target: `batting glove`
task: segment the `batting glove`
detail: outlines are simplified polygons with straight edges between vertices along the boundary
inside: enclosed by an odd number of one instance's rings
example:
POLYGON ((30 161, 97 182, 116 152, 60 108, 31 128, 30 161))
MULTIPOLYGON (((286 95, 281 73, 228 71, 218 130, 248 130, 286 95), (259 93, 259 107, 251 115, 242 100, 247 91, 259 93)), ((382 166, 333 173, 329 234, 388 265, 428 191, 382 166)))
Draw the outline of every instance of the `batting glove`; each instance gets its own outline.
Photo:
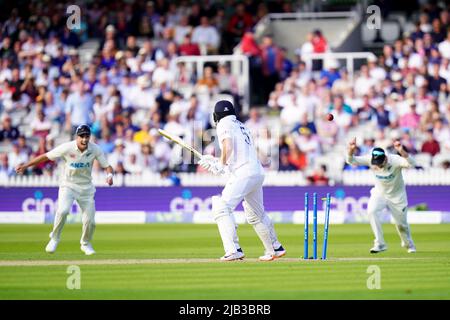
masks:
POLYGON ((220 175, 225 173, 225 166, 221 164, 219 159, 210 155, 205 155, 199 160, 198 164, 203 168, 216 175, 220 175))

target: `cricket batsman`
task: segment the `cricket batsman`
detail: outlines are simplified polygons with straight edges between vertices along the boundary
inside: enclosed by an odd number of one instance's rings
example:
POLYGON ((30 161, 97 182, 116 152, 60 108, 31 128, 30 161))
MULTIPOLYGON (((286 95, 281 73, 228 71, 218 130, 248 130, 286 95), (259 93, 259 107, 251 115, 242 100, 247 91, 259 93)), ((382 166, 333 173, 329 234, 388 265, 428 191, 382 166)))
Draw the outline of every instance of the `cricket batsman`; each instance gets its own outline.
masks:
POLYGON ((50 240, 45 249, 47 253, 54 253, 60 240, 61 233, 74 200, 78 203, 82 212, 82 234, 80 242, 82 251, 87 255, 96 254, 91 243, 95 228, 95 205, 94 196, 96 191, 92 181, 92 166, 95 159, 99 161, 101 167, 105 169, 107 173, 106 183, 111 186, 113 183, 113 169, 108 163, 101 149, 95 144, 90 141, 91 131, 88 125, 79 125, 76 130, 76 140, 64 143, 50 151, 31 160, 27 163, 16 167, 16 173, 21 174, 28 168, 49 160, 53 161, 62 158, 64 162, 64 169, 61 176, 60 186, 58 196, 58 205, 55 217, 53 230, 50 234, 50 240))
POLYGON ((377 253, 388 250, 384 239, 382 227, 379 215, 384 208, 389 208, 394 219, 398 233, 401 239, 401 245, 406 248, 408 253, 412 253, 416 252, 416 248, 412 239, 410 229, 407 220, 407 195, 402 173, 402 168, 410 168, 414 166, 414 161, 405 150, 399 141, 394 141, 394 148, 401 155, 388 154, 381 148, 373 148, 371 155, 359 156, 353 156, 357 147, 356 142, 356 137, 349 142, 346 162, 352 164, 369 166, 375 177, 375 185, 371 190, 371 194, 368 206, 368 216, 372 230, 375 236, 374 247, 370 249, 370 253, 377 253))
POLYGON ((213 118, 216 125, 217 136, 221 153, 219 159, 210 155, 205 155, 199 160, 199 165, 216 175, 229 174, 229 178, 220 196, 212 196, 212 210, 224 246, 225 254, 220 260, 229 261, 244 259, 244 254, 239 244, 237 233, 237 226, 234 219, 233 212, 236 206, 242 201, 247 222, 252 225, 263 244, 265 251, 263 256, 259 257, 259 261, 271 261, 286 254, 285 250, 277 238, 272 221, 265 212, 263 204, 263 192, 262 187, 264 179, 264 170, 260 163, 249 131, 236 117, 236 113, 232 102, 222 100, 217 102, 214 108, 213 118))

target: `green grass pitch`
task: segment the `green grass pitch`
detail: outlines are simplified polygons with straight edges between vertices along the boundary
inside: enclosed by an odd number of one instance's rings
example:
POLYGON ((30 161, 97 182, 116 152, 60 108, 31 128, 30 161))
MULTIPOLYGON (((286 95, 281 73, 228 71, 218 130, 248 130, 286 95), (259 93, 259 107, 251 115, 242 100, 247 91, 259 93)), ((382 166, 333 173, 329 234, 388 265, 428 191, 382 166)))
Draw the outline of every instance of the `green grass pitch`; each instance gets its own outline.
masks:
MULTIPOLYGON (((277 233, 288 252, 287 257, 271 262, 259 262, 255 260, 262 252, 262 246, 250 225, 241 225, 238 230, 242 246, 248 259, 244 261, 223 263, 216 260, 223 252, 216 225, 170 224, 149 224, 145 225, 98 225, 93 244, 98 254, 90 257, 84 255, 79 248, 81 225, 66 225, 59 248, 55 254, 49 255, 44 251, 51 225, 0 225, 0 299, 239 299, 450 299, 450 224, 438 225, 412 225, 412 231, 418 250, 417 254, 408 254, 405 249, 400 247, 400 241, 393 225, 383 225, 389 250, 373 256, 367 252, 372 245, 372 234, 368 224, 344 225, 330 225, 328 261, 304 261, 300 259, 303 253, 303 225, 276 224, 277 233), (67 267, 73 264, 79 265, 81 272, 81 288, 77 290, 67 290, 66 283, 68 278, 67 267), (368 289, 367 281, 373 274, 368 272, 368 266, 376 265, 380 271, 380 289, 368 289), (168 261, 164 259, 194 259, 186 262, 179 260, 168 261), (38 265, 44 261, 51 261, 46 265, 38 265)), ((319 256, 321 252, 323 226, 319 225, 319 256)))

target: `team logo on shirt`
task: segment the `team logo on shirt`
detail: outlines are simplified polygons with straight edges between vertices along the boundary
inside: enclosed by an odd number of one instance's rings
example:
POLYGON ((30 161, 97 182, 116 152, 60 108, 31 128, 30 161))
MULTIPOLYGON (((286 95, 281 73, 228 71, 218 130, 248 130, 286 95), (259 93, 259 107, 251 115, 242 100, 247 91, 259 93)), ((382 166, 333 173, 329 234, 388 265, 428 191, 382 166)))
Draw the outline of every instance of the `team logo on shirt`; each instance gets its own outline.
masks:
POLYGON ((70 155, 69 153, 69 157, 73 159, 77 158, 76 157, 76 155, 71 153, 70 155))
POLYGON ((89 168, 90 166, 91 165, 88 162, 84 163, 79 162, 81 163, 70 163, 70 166, 73 168, 78 169, 85 168, 89 168))

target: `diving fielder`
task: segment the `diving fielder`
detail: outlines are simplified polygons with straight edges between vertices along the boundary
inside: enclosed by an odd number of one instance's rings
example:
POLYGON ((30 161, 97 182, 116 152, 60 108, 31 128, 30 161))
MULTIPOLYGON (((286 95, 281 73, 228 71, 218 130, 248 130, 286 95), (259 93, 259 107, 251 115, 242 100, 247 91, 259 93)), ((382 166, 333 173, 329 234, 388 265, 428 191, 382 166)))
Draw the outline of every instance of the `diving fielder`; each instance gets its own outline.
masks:
POLYGON ((216 175, 229 173, 229 178, 221 195, 212 197, 212 209, 224 247, 225 255, 221 257, 221 261, 231 261, 245 258, 237 235, 237 226, 234 220, 233 213, 236 206, 243 200, 243 206, 247 222, 252 225, 263 244, 265 251, 263 256, 259 257, 259 261, 270 261, 283 256, 286 252, 278 240, 271 220, 264 211, 262 186, 264 179, 264 171, 260 163, 249 131, 236 117, 235 109, 230 101, 223 100, 216 102, 213 115, 216 126, 217 136, 221 153, 220 158, 216 158, 210 155, 203 155, 198 164, 216 175))
POLYGON ((375 177, 375 185, 371 190, 371 194, 368 206, 368 216, 372 230, 375 236, 374 247, 370 249, 370 253, 377 253, 387 250, 387 246, 384 239, 382 227, 380 219, 378 215, 385 207, 389 208, 394 219, 398 233, 401 239, 401 245, 407 249, 408 253, 412 253, 416 252, 416 248, 412 239, 410 229, 407 220, 407 197, 406 190, 402 175, 402 168, 410 168, 414 166, 414 161, 404 149, 399 141, 394 141, 394 148, 401 155, 390 154, 386 154, 382 148, 373 148, 371 155, 359 156, 354 156, 356 148, 356 137, 349 142, 347 158, 346 160, 348 164, 352 164, 369 166, 375 177))
POLYGON ((92 166, 94 159, 98 160, 101 167, 105 169, 107 173, 107 184, 111 186, 113 183, 113 169, 108 163, 102 151, 96 144, 89 142, 91 133, 89 126, 85 125, 80 125, 76 130, 76 140, 71 141, 60 145, 52 150, 31 160, 27 164, 19 165, 16 169, 17 174, 21 174, 28 168, 49 160, 55 160, 62 158, 64 162, 64 170, 61 176, 60 186, 58 196, 58 207, 55 217, 53 230, 50 234, 50 240, 45 249, 47 253, 54 253, 60 240, 61 233, 74 200, 78 203, 82 211, 82 234, 80 242, 82 251, 87 255, 95 254, 91 242, 95 228, 95 205, 94 196, 96 191, 92 181, 92 166))

